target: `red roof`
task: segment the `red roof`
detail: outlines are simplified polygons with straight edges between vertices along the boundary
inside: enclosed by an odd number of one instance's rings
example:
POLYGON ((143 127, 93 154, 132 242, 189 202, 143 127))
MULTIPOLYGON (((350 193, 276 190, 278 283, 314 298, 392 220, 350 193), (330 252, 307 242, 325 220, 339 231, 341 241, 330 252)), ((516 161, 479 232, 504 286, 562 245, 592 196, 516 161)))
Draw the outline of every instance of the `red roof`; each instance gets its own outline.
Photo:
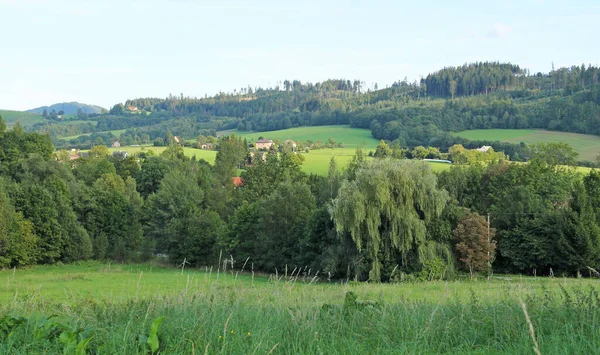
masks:
POLYGON ((243 179, 240 177, 233 177, 233 182, 234 186, 238 187, 242 185, 243 185, 243 179))

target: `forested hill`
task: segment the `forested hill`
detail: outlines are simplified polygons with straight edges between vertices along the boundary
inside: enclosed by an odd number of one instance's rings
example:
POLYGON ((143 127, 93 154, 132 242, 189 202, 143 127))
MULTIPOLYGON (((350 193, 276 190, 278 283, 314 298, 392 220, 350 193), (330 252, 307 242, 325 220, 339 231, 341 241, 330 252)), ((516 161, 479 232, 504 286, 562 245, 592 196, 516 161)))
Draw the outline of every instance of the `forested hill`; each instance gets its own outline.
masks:
MULTIPOLYGON (((375 138, 396 141, 402 146, 432 145, 444 149, 457 141, 447 133, 470 129, 507 128, 539 128, 579 133, 600 134, 600 100, 599 67, 579 65, 553 70, 549 73, 531 73, 517 65, 494 62, 483 62, 454 67, 447 67, 428 75, 419 82, 398 81, 388 88, 368 87, 359 80, 329 80, 319 83, 305 83, 286 80, 272 88, 243 88, 211 97, 193 98, 181 95, 164 98, 142 98, 130 100, 112 107, 109 113, 93 117, 95 127, 82 126, 87 132, 126 129, 125 138, 133 142, 141 142, 164 136, 167 130, 188 139, 195 138, 199 133, 232 128, 249 131, 267 131, 300 126, 344 124, 371 129, 375 138)), ((56 136, 77 135, 78 126, 61 127, 54 125, 38 125, 37 130, 56 136)), ((62 142, 63 145, 84 143, 80 142, 62 142)), ((55 144, 62 145, 55 138, 55 144)))
POLYGON ((42 114, 45 110, 48 115, 53 111, 58 113, 59 112, 63 112, 63 114, 71 115, 82 114, 80 113, 89 114, 99 114, 107 110, 99 106, 80 103, 78 102, 62 102, 64 103, 59 103, 48 106, 44 106, 28 110, 27 112, 42 114))

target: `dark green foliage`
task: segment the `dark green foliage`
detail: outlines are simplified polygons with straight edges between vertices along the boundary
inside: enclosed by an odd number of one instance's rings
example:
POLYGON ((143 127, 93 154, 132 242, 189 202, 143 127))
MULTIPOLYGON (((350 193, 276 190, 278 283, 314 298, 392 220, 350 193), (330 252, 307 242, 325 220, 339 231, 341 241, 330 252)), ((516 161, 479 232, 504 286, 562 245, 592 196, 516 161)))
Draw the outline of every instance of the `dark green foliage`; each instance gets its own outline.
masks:
POLYGON ((85 218, 85 225, 94 242, 94 247, 95 258, 100 259, 108 258, 121 261, 131 259, 134 253, 139 250, 142 240, 142 230, 140 221, 142 201, 135 187, 135 180, 128 178, 126 182, 116 174, 105 174, 94 183, 90 191, 90 203, 85 218))
POLYGON ((170 259, 174 262, 180 263, 185 260, 195 265, 206 265, 210 263, 214 254, 212 248, 223 229, 223 223, 218 215, 213 211, 203 209, 204 193, 198 184, 197 178, 193 172, 176 169, 166 175, 160 184, 158 191, 149 197, 146 204, 146 221, 145 228, 147 236, 155 240, 159 251, 168 253, 170 259))
POLYGON ((0 269, 20 266, 24 266, 36 263, 38 256, 38 245, 39 241, 37 237, 33 232, 33 225, 28 221, 24 220, 21 214, 16 213, 7 195, 5 194, 2 180, 0 180, 0 269))

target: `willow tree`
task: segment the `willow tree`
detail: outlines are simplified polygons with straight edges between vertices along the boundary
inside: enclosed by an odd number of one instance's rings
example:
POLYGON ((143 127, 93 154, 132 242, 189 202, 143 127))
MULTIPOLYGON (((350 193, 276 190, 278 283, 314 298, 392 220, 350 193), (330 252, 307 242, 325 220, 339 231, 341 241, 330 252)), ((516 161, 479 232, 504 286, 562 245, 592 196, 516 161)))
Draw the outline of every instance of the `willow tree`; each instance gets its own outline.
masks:
POLYGON ((368 279, 380 282, 382 265, 396 263, 407 266, 410 254, 415 253, 420 262, 433 258, 440 254, 449 255, 450 246, 427 239, 427 224, 433 219, 440 216, 448 199, 446 191, 438 189, 436 176, 426 163, 406 160, 383 159, 365 162, 358 168, 355 179, 344 181, 339 191, 338 197, 333 200, 329 208, 336 229, 339 234, 348 232, 360 253, 365 253, 372 264, 368 279))

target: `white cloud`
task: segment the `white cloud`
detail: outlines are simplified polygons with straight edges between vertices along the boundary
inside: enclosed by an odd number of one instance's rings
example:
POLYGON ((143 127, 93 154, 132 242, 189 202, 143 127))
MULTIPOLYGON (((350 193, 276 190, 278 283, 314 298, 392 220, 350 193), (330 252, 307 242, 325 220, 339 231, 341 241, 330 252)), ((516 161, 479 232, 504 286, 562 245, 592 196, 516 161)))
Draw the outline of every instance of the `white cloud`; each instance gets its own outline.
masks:
POLYGON ((501 23, 497 23, 493 25, 492 29, 489 30, 487 34, 487 38, 496 38, 503 37, 507 35, 512 32, 513 28, 512 26, 503 24, 501 23))

